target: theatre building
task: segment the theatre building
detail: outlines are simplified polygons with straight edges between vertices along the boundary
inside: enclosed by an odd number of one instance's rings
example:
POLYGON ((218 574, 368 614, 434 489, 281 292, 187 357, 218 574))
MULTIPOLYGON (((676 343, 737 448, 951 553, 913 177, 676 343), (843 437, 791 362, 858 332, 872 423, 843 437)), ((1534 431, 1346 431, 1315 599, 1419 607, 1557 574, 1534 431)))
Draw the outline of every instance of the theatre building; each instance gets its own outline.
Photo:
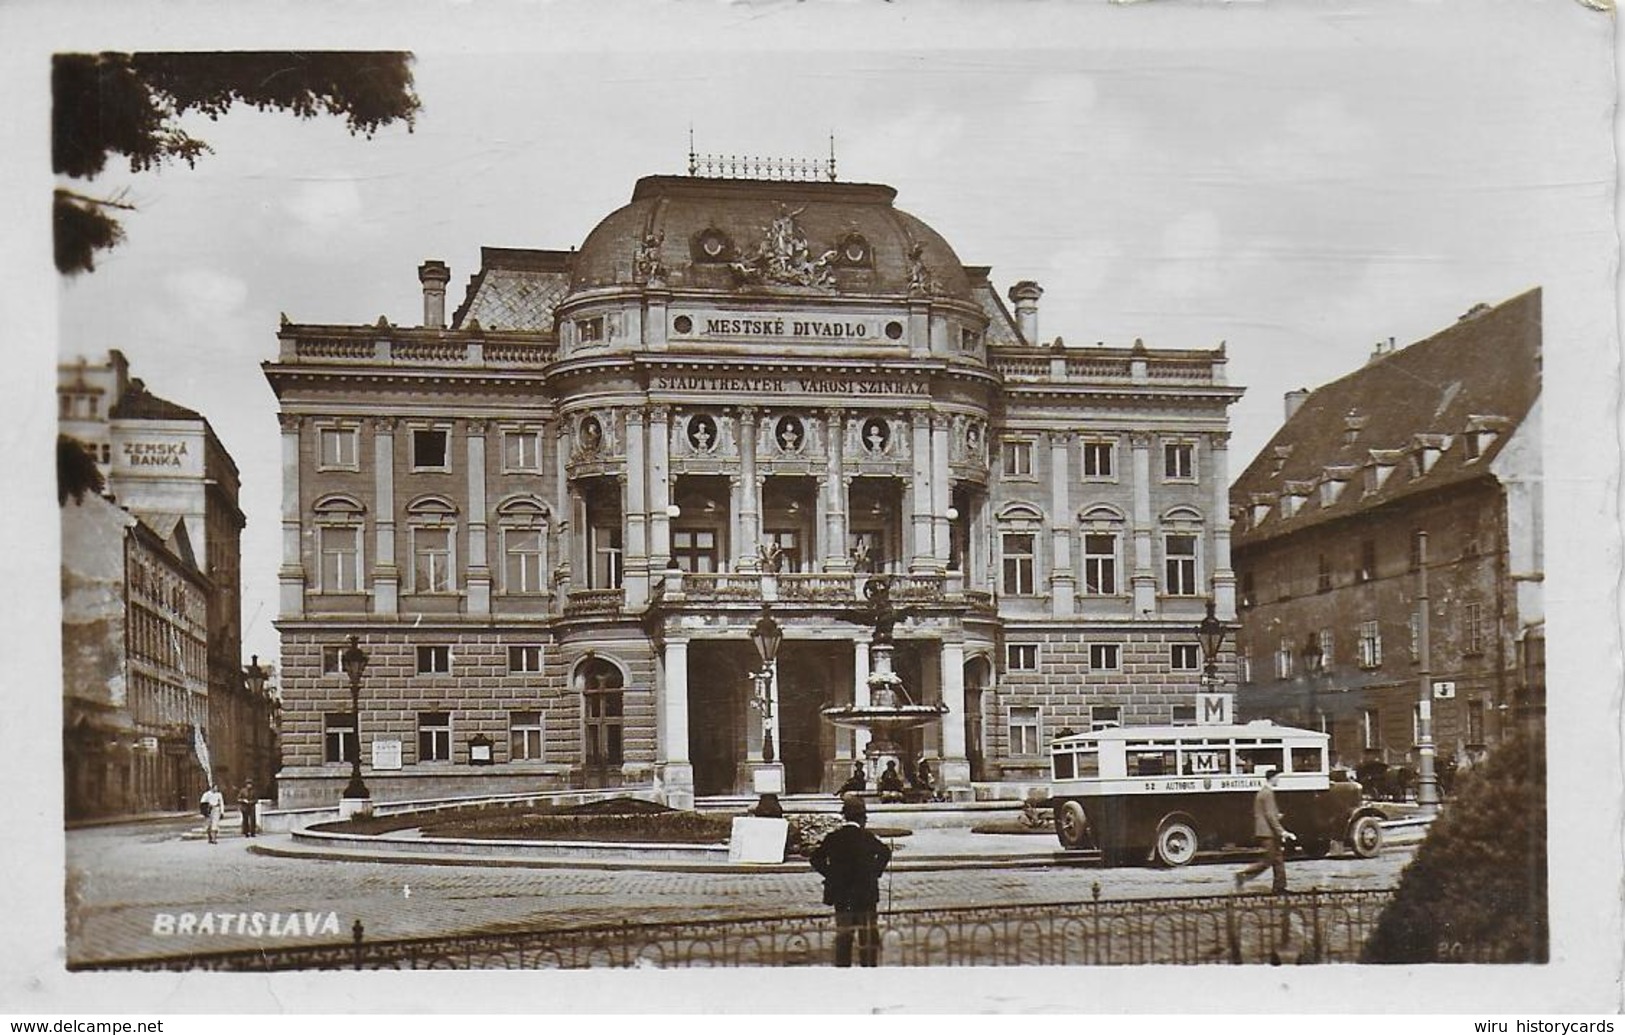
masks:
POLYGON ((863 756, 863 735, 830 726, 820 708, 866 701, 870 631, 858 614, 868 579, 888 576, 897 609, 896 666, 913 701, 944 705, 945 717, 904 745, 956 796, 1011 794, 1046 777, 1046 744, 1061 729, 1191 718, 1201 665, 1194 629, 1211 594, 1223 619, 1235 616, 1227 517, 1227 408, 1242 392, 1226 383, 1224 351, 1042 344, 1038 333, 1039 285, 1022 280, 1002 300, 985 267, 965 266, 938 232, 893 205, 894 188, 828 179, 753 179, 651 175, 571 251, 489 248, 448 322, 446 264, 422 263, 423 324, 281 325, 279 355, 264 368, 280 403, 284 484, 280 614, 284 806, 333 803, 357 750, 375 800, 568 787, 652 787, 673 803, 750 791, 770 726, 787 793, 830 792, 863 756), (751 676, 761 665, 748 633, 765 608, 784 630, 765 723, 751 676), (369 655, 355 716, 340 653, 351 634, 369 655))

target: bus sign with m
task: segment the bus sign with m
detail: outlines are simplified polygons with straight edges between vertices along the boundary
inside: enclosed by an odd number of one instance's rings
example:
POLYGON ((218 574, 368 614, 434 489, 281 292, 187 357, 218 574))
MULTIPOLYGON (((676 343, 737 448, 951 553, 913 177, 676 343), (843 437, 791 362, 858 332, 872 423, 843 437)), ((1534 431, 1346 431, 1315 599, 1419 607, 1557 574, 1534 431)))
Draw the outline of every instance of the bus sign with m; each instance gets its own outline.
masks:
POLYGON ((1196 721, 1199 725, 1222 724, 1230 724, 1234 722, 1234 695, 1229 693, 1211 693, 1205 692, 1197 695, 1196 710, 1196 721))

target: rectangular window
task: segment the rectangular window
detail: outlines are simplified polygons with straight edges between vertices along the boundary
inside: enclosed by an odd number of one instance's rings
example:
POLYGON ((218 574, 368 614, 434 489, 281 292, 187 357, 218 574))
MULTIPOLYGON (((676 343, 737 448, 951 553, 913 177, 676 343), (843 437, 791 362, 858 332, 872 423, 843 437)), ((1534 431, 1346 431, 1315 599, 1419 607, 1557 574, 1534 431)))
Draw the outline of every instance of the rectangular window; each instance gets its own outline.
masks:
POLYGON ((1376 750, 1381 748, 1381 731, 1379 714, 1376 709, 1364 709, 1361 714, 1361 725, 1362 745, 1365 750, 1376 750))
POLYGON ((412 434, 412 465, 414 469, 444 470, 449 468, 449 431, 442 429, 413 429, 412 434))
POLYGON ((1038 646, 1034 644, 1007 644, 1006 665, 1008 671, 1016 672, 1021 671, 1036 671, 1038 667, 1038 646))
POLYGON ((575 324, 579 341, 584 344, 601 342, 605 340, 605 325, 603 317, 599 316, 585 319, 578 319, 575 324))
POLYGON ((1475 655, 1483 652, 1482 631, 1482 604, 1475 602, 1463 604, 1462 617, 1462 653, 1468 655, 1475 655))
POLYGON ((1362 621, 1360 628, 1359 651, 1359 663, 1362 668, 1373 669, 1381 666, 1382 660, 1380 626, 1377 620, 1362 621))
POLYGON ((1484 744, 1484 704, 1482 700, 1475 699, 1467 702, 1466 743, 1475 746, 1484 744))
POLYGON ((1324 628, 1318 631, 1316 644, 1317 656, 1317 671, 1322 672, 1328 671, 1333 667, 1335 642, 1332 629, 1324 628))
POLYGON ((356 469, 358 465, 358 433, 356 429, 327 427, 319 430, 320 454, 320 468, 356 469))
POLYGON ((1089 645, 1089 663, 1091 671, 1113 671, 1120 668, 1121 649, 1119 644, 1093 643, 1089 645))
POLYGON ((1332 577, 1330 561, 1326 554, 1318 554, 1317 591, 1326 592, 1332 590, 1332 577))
POLYGON ((621 588, 623 579, 622 536, 620 525, 610 526, 599 525, 592 528, 593 558, 593 575, 592 588, 608 589, 621 588))
POLYGON ((416 670, 418 674, 449 674, 451 670, 451 657, 449 645, 421 645, 416 647, 416 670))
POLYGON ((1176 705, 1172 706, 1171 720, 1174 725, 1196 725, 1196 705, 1176 705))
POLYGON ((1032 441, 1019 440, 1003 442, 1003 472, 1005 476, 1023 478, 1033 476, 1032 451, 1032 441))
POLYGON ((544 761, 542 715, 540 711, 510 711, 510 738, 509 761, 544 761))
POLYGON ((851 531, 849 535, 848 553, 853 562, 854 571, 861 573, 879 573, 887 570, 887 556, 883 533, 876 531, 851 531))
POLYGON ((1360 559, 1356 575, 1356 581, 1362 583, 1374 580, 1376 576, 1376 548, 1374 540, 1367 539, 1361 542, 1360 551, 1360 559))
POLYGON ((1084 538, 1084 571, 1085 593, 1091 595, 1115 595, 1117 591, 1115 572, 1117 538, 1114 534, 1098 533, 1085 533, 1084 538))
POLYGON ((504 469, 510 471, 536 471, 540 469, 540 433, 532 431, 505 431, 502 436, 504 469))
POLYGON ((1292 645, 1288 636, 1282 635, 1275 657, 1276 663, 1275 667, 1277 679, 1292 679, 1294 669, 1292 645))
POLYGON ((544 577, 541 569, 542 557, 541 531, 522 529, 506 529, 504 535, 506 550, 506 591, 511 594, 541 593, 544 589, 544 577))
POLYGON ((1011 706, 1009 713, 1010 752, 1012 756, 1033 756, 1040 754, 1040 719, 1039 708, 1035 706, 1011 706))
POLYGON ((1200 666, 1200 651, 1197 644, 1172 644, 1170 648, 1170 669, 1177 671, 1196 671, 1200 666))
POLYGON ((451 733, 450 714, 446 712, 423 712, 418 714, 418 762, 444 762, 451 760, 451 733))
POLYGON ((800 532, 792 529, 766 529, 763 535, 764 545, 763 566, 775 572, 786 573, 799 572, 803 570, 803 561, 800 532))
POLYGON ((357 757, 358 745, 353 713, 327 713, 324 717, 324 758, 326 763, 350 763, 357 757))
POLYGON ((1119 727, 1122 725, 1121 706, 1114 706, 1097 705, 1090 708, 1090 730, 1119 727))
POLYGON ((1251 570, 1239 573, 1240 606, 1244 609, 1250 608, 1256 605, 1255 577, 1251 570))
POLYGON ((1194 446, 1188 443, 1164 443, 1164 479, 1170 481, 1189 481, 1195 479, 1194 458, 1194 446))
POLYGON ((1114 476, 1115 443, 1110 442, 1084 442, 1083 447, 1083 475, 1087 479, 1111 480, 1114 476))
POLYGON ((585 735, 586 763, 591 766, 620 765, 623 760, 623 696, 619 690, 585 694, 586 724, 585 735))
POLYGON ((510 673, 537 673, 542 671, 542 647, 538 645, 514 645, 508 647, 508 667, 510 673))
POLYGON ((1003 534, 1002 539, 1004 593, 1011 595, 1033 595, 1035 591, 1035 536, 1031 534, 1003 534))
POLYGON ((450 529, 418 528, 412 531, 415 556, 413 591, 426 593, 451 591, 453 587, 450 540, 450 529))
POLYGON ((1197 594, 1197 565, 1196 561, 1197 539, 1195 535, 1183 534, 1173 534, 1165 536, 1165 592, 1169 595, 1191 596, 1197 594))
POLYGON ((1254 681, 1250 650, 1245 648, 1236 652, 1236 660, 1238 671, 1238 679, 1241 684, 1251 685, 1254 681))
POLYGON ((678 568, 686 572, 701 573, 711 573, 718 570, 718 549, 716 532, 706 529, 674 529, 672 533, 672 557, 678 568))
POLYGON ((321 649, 321 670, 323 675, 342 674, 342 653, 345 648, 339 645, 324 645, 321 649))
POLYGON ((360 571, 360 545, 361 529, 357 527, 342 527, 324 526, 319 529, 321 564, 319 587, 322 593, 350 593, 359 591, 360 571))

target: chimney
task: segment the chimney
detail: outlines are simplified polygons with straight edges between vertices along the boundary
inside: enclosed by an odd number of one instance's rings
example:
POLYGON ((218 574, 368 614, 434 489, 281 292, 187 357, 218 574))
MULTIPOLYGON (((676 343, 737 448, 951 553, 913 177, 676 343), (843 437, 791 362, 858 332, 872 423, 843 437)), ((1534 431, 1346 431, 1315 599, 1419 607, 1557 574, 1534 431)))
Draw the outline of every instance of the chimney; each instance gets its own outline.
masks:
POLYGON ((1285 420, 1290 420, 1300 408, 1310 395, 1310 391, 1306 387, 1285 392, 1284 399, 1285 420))
POLYGON ((423 327, 433 329, 445 329, 445 289, 450 279, 450 269, 442 260, 430 259, 422 263, 418 269, 418 274, 423 290, 424 313, 423 327))
POLYGON ((1015 305, 1018 327, 1027 344, 1038 345, 1038 302, 1044 290, 1034 281, 1025 280, 1017 283, 1009 289, 1008 296, 1015 305))

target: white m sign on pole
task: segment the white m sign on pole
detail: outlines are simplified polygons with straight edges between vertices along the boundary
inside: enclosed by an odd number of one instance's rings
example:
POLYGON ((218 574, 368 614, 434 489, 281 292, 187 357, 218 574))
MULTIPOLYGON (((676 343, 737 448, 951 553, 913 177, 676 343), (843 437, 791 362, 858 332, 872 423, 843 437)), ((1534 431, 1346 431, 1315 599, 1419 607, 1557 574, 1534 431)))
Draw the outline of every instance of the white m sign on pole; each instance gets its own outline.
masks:
POLYGON ((1234 720, 1234 695, 1229 693, 1205 692, 1198 694, 1196 705, 1196 720, 1198 724, 1231 724, 1234 720))

